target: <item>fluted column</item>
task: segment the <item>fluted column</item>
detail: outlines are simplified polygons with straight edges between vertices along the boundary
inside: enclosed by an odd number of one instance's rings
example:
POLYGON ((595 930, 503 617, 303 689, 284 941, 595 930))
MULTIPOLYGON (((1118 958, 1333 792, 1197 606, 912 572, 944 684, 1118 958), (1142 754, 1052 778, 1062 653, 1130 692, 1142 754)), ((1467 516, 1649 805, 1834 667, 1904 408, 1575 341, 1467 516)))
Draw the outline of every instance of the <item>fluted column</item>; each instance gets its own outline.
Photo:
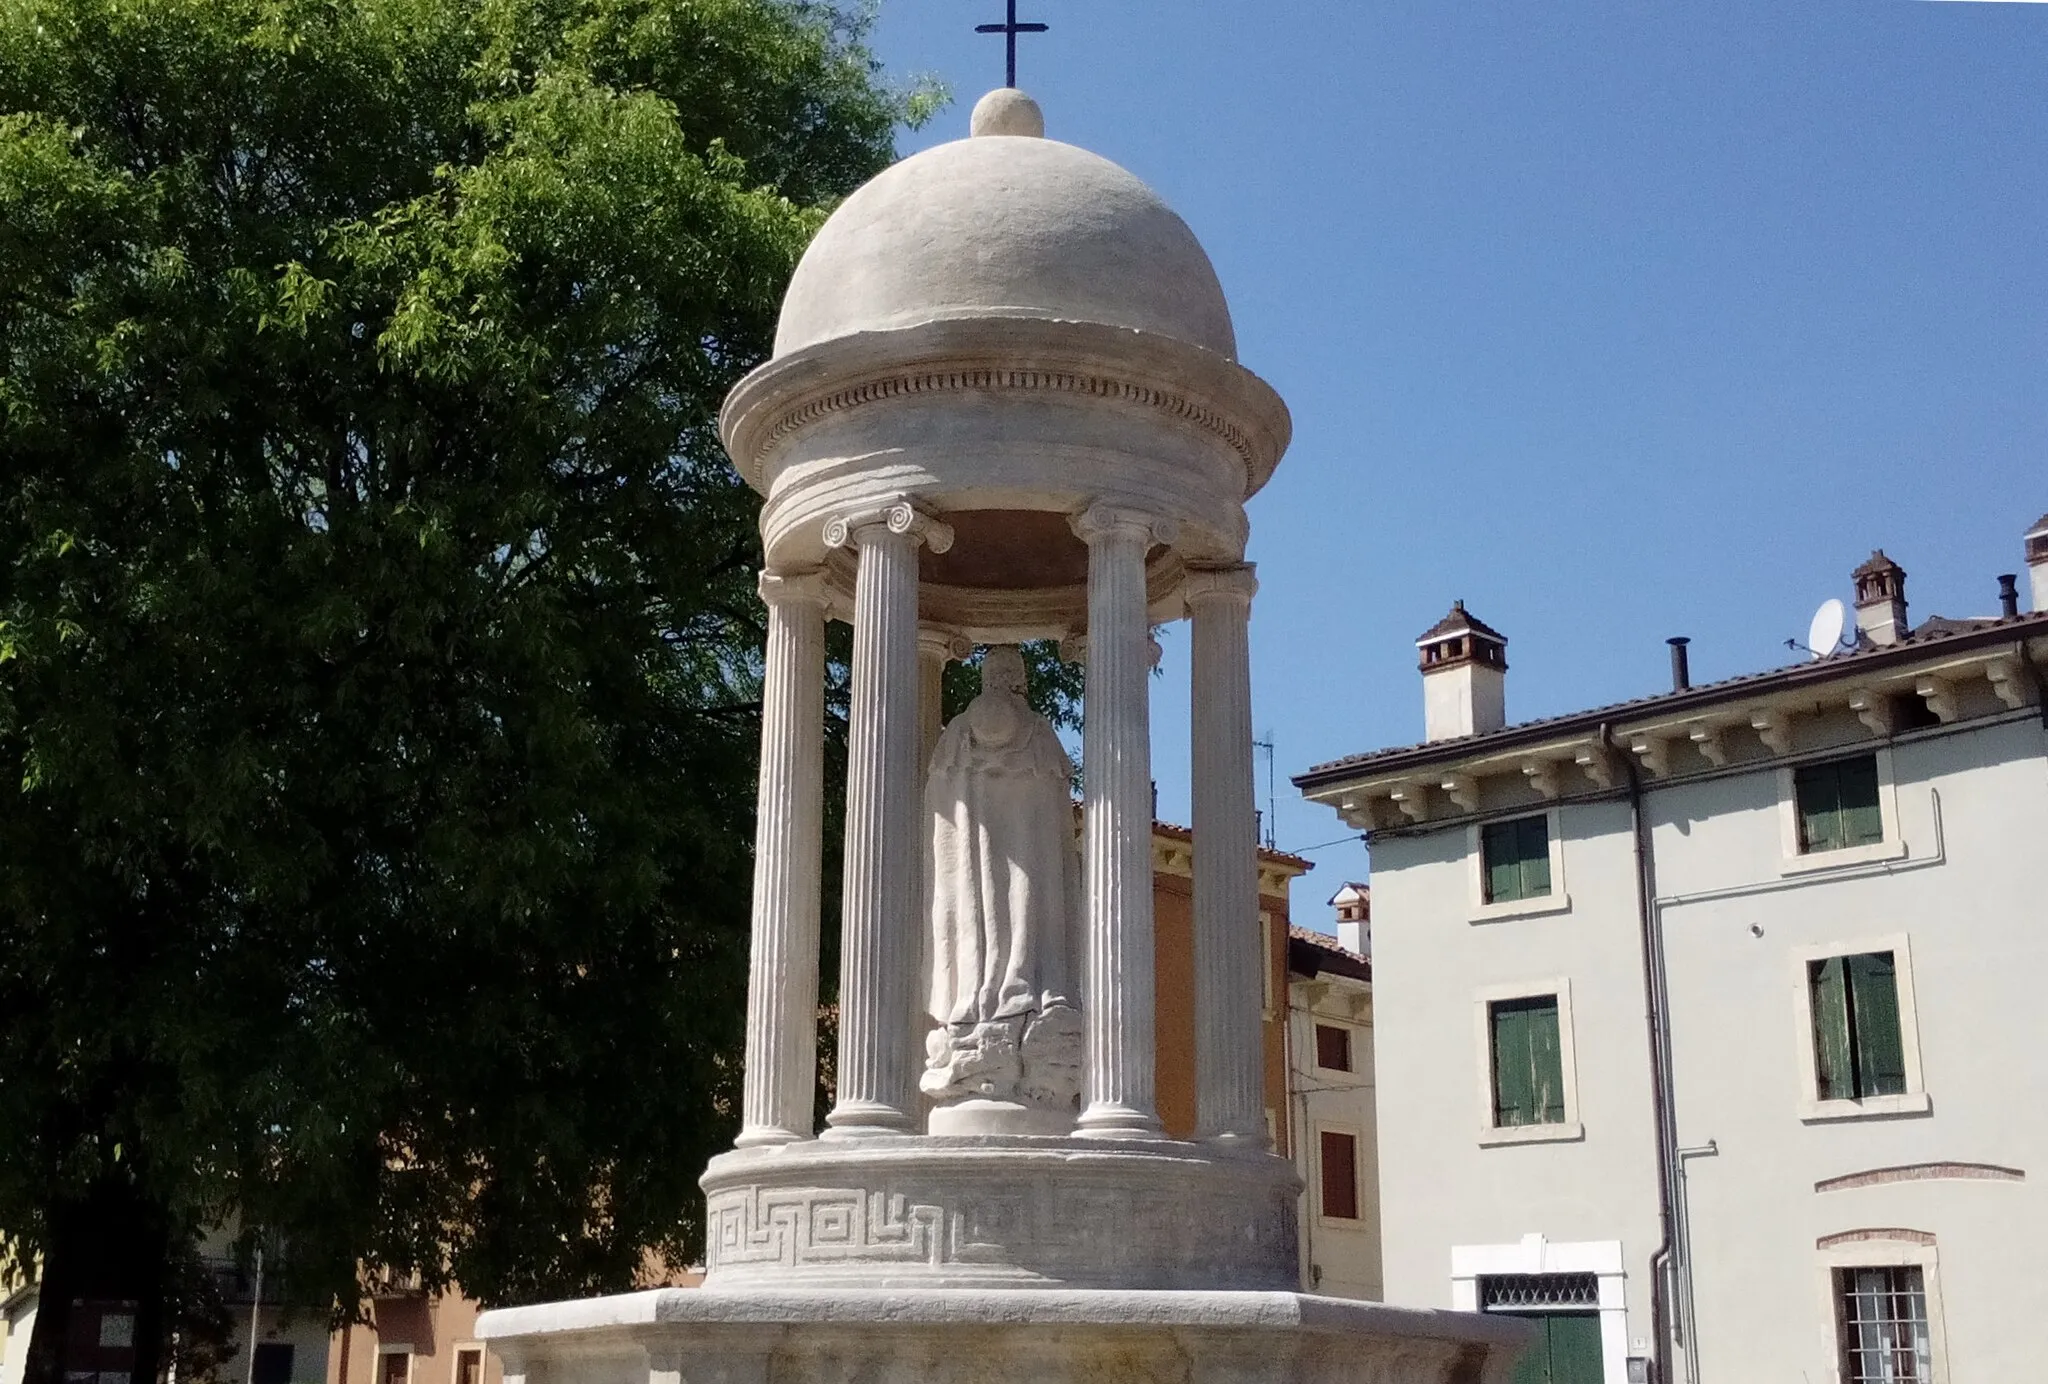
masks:
POLYGON ((829 546, 852 546, 857 554, 843 885, 837 1101, 827 1120, 834 1136, 913 1132, 918 1109, 913 1001, 922 935, 918 907, 922 894, 917 831, 921 793, 918 652, 918 544, 942 551, 951 545, 951 529, 901 501, 829 521, 824 535, 829 546))
POLYGON ((1264 966, 1258 922, 1257 827, 1254 794, 1248 620, 1256 583, 1249 565, 1191 572, 1184 589, 1192 624, 1193 932, 1196 985, 1197 1138, 1266 1143, 1262 1003, 1264 966))
POLYGON ((1155 1091, 1154 964, 1148 675, 1152 659, 1147 614, 1145 556, 1154 540, 1171 541, 1166 523, 1133 511, 1097 506, 1077 517, 1073 529, 1089 546, 1084 733, 1084 1109, 1078 1120, 1079 1133, 1108 1136, 1160 1134, 1155 1091))
POLYGON ((825 585, 819 573, 761 573, 759 589, 768 611, 755 853, 742 1129, 735 1143, 741 1147, 788 1142, 812 1137, 816 1062, 822 832, 824 639, 825 585))

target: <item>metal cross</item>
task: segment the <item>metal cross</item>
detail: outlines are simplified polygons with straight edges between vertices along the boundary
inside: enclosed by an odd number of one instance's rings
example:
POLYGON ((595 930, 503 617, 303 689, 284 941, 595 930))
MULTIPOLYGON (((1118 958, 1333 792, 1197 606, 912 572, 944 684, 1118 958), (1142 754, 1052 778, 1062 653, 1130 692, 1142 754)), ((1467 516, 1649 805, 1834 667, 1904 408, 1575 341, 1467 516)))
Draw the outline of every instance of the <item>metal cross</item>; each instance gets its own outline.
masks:
POLYGON ((984 24, 976 26, 976 33, 1003 33, 1006 40, 1006 86, 1016 88, 1016 36, 1020 33, 1047 33, 1048 24, 1030 22, 1020 23, 1017 18, 1017 0, 1006 0, 1006 22, 998 24, 984 24))

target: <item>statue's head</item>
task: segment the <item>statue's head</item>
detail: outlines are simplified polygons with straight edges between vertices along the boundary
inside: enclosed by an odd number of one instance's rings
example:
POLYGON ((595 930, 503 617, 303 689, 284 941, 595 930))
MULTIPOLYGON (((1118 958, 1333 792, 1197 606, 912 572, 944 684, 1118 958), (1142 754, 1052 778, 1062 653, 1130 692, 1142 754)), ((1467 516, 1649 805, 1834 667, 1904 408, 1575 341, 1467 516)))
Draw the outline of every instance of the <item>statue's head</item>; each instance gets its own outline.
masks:
POLYGON ((999 645, 988 648, 982 663, 982 683, 984 690, 1004 690, 1020 696, 1028 695, 1028 681, 1024 662, 1019 648, 1009 645, 999 645))

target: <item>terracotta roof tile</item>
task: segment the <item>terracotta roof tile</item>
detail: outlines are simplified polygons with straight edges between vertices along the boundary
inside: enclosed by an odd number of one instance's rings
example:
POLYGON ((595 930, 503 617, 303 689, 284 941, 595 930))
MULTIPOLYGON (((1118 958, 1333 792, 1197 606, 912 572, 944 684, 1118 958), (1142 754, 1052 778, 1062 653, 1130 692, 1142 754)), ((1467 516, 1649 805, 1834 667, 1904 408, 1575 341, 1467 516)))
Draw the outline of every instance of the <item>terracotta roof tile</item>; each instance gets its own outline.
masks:
POLYGON ((1563 714, 1518 723, 1487 733, 1379 749, 1318 764, 1291 779, 1297 787, 1313 787, 1320 781, 1411 755, 1433 762, 1454 759, 1493 743, 1509 744, 1537 740, 1571 727, 1654 713, 1661 708, 1705 706, 1786 684, 1836 677, 1865 662, 1907 662, 1919 655, 1939 652, 1941 645, 1950 641, 1993 642, 1993 636, 2037 637, 2048 633, 2048 610, 2011 617, 1984 618, 1957 629, 1917 630, 1892 645, 1859 647, 1822 658, 1563 714))
POLYGON ((1469 613, 1463 605, 1462 600, 1457 600, 1445 617, 1418 637, 1418 642, 1426 642, 1452 633, 1467 632, 1477 633, 1505 643, 1506 637, 1469 613))

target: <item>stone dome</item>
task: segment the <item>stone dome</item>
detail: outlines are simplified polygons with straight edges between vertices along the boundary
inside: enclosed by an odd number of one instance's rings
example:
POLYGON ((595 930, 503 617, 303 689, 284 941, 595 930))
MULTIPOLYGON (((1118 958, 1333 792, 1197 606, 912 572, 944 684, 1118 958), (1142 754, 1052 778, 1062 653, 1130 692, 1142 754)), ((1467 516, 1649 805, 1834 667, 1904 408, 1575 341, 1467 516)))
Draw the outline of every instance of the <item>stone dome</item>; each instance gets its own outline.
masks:
POLYGON ((1144 183, 1111 161, 1070 144, 1005 130, 1030 129, 1037 110, 1021 93, 998 91, 976 108, 976 136, 927 149, 890 167, 854 193, 826 222, 802 258, 784 302, 775 347, 777 357, 858 333, 891 331, 949 319, 1012 317, 1101 324, 1155 334, 1235 359, 1235 337, 1225 297, 1209 259, 1189 227, 1144 183))

